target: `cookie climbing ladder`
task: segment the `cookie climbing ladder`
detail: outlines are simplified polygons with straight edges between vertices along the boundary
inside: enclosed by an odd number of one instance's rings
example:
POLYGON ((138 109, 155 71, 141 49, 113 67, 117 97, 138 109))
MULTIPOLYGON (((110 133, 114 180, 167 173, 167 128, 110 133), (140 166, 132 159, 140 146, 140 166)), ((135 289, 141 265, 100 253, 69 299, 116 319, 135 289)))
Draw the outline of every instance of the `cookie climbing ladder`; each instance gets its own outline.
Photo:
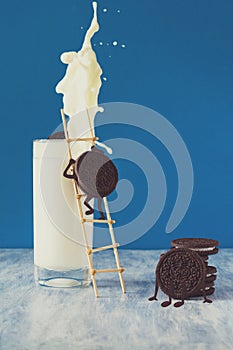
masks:
MULTIPOLYGON (((124 281, 122 274, 124 272, 124 268, 121 267, 117 248, 118 248, 119 244, 115 240, 113 225, 115 222, 111 217, 109 210, 107 198, 105 197, 103 198, 106 215, 108 219, 88 219, 84 217, 81 198, 86 195, 81 193, 76 181, 72 179, 75 194, 77 201, 78 210, 80 218, 81 224, 86 250, 91 277, 96 298, 98 295, 98 291, 96 279, 96 274, 98 273, 117 272, 119 276, 122 292, 125 293, 126 291, 124 281), (88 242, 85 224, 90 222, 93 223, 108 224, 108 227, 111 239, 112 244, 110 245, 99 247, 94 249, 90 246, 88 242), (114 254, 117 268, 111 269, 95 269, 94 267, 92 255, 97 252, 103 251, 109 249, 113 249, 114 254)), ((99 139, 94 135, 94 131, 91 126, 89 115, 87 110, 87 115, 90 127, 91 133, 91 138, 69 138, 66 121, 63 109, 62 108, 61 113, 65 137, 67 143, 69 160, 72 159, 71 142, 80 142, 78 141, 91 142, 94 146, 94 142, 99 139)))

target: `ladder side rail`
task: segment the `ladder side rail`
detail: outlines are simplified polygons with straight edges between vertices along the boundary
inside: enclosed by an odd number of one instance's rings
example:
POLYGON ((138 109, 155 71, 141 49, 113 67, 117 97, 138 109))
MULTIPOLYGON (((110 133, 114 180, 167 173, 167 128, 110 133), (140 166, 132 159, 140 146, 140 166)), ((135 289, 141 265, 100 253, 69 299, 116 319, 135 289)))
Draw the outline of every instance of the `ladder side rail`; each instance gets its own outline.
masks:
MULTIPOLYGON (((105 210, 107 217, 108 221, 109 219, 108 227, 109 225, 109 230, 112 242, 113 246, 114 245, 116 244, 114 232, 112 223, 110 222, 112 221, 109 209, 108 202, 106 197, 104 197, 103 200, 104 200, 105 210)), ((120 265, 119 255, 118 252, 117 247, 114 247, 113 249, 117 266, 117 268, 121 270, 122 269, 120 265)), ((118 272, 121 285, 122 290, 124 294, 126 291, 126 290, 123 277, 122 274, 123 271, 120 271, 118 272)))

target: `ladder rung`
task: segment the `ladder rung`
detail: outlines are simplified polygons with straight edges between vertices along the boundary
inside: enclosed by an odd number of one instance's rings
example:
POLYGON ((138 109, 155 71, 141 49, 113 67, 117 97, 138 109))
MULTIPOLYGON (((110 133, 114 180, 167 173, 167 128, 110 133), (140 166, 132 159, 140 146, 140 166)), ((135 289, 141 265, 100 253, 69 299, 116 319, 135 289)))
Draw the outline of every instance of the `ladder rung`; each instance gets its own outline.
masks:
POLYGON ((91 249, 91 252, 94 253, 96 252, 105 250, 119 247, 119 243, 116 243, 111 245, 105 246, 104 246, 97 248, 91 249))
POLYGON ((120 273, 124 272, 125 269, 123 268, 116 268, 114 269, 93 269, 91 272, 91 274, 99 273, 114 272, 122 272, 120 273))
POLYGON ((95 219, 90 219, 82 218, 82 222, 86 222, 99 223, 105 223, 114 224, 115 222, 115 220, 107 220, 99 219, 101 220, 95 219))
POLYGON ((85 141, 83 142, 88 141, 96 141, 100 139, 97 137, 90 137, 88 138, 69 138, 66 140, 68 143, 80 141, 85 141))
POLYGON ((87 196, 84 194, 76 194, 76 198, 79 199, 84 196, 87 196))

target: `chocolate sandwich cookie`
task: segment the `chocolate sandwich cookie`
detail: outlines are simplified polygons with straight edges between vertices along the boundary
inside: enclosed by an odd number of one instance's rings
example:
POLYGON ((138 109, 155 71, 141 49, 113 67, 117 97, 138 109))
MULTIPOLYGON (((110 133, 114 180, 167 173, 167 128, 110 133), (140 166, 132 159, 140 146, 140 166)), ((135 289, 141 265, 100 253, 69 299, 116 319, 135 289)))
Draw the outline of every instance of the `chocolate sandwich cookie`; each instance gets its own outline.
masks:
POLYGON ((156 271, 156 277, 158 281, 160 287, 163 292, 168 295, 175 299, 181 299, 184 297, 186 298, 192 295, 194 292, 199 290, 204 285, 206 273, 206 269, 205 265, 200 257, 195 253, 183 248, 179 248, 168 252, 163 256, 162 256, 157 266, 156 271))
POLYGON ((103 151, 93 146, 92 145, 91 151, 85 152, 77 159, 75 166, 75 172, 78 179, 79 185, 82 190, 86 193, 93 198, 104 197, 108 196, 116 187, 118 180, 118 172, 116 167, 112 161, 106 156, 105 156, 103 151))
MULTIPOLYGON (((204 287, 205 295, 210 295, 214 293, 215 291, 214 284, 215 286, 214 281, 215 281, 217 277, 215 273, 217 272, 217 269, 213 266, 208 266, 205 262, 206 268, 206 275, 204 287)), ((203 296, 203 288, 201 288, 198 292, 193 294, 192 297, 199 297, 203 296)))
POLYGON ((190 249, 195 251, 198 252, 199 255, 204 257, 207 258, 208 261, 208 255, 212 255, 217 254, 219 249, 217 248, 216 248, 209 250, 204 250, 200 249, 190 248, 190 249))
MULTIPOLYGON (((215 290, 213 287, 214 285, 214 281, 216 280, 216 276, 215 274, 217 271, 216 267, 212 266, 208 266, 208 256, 216 254, 218 251, 217 247, 220 243, 216 240, 205 238, 179 238, 181 239, 176 239, 172 241, 171 242, 172 248, 177 248, 184 247, 196 252, 202 258, 205 263, 206 269, 206 274, 205 285, 204 292, 205 290, 207 295, 213 294, 215 290)), ((200 290, 198 294, 198 296, 202 296, 202 290, 200 290)), ((197 296, 195 293, 193 296, 197 296)))
POLYGON ((182 238, 180 239, 176 239, 171 242, 172 248, 166 253, 161 255, 156 268, 156 277, 155 292, 153 297, 149 298, 149 300, 156 300, 158 290, 159 286, 163 292, 169 296, 169 300, 162 303, 163 307, 170 305, 172 298, 177 299, 181 299, 181 301, 174 304, 175 308, 184 304, 184 300, 194 297, 203 297, 205 302, 211 303, 212 301, 206 297, 212 294, 215 292, 214 283, 217 277, 216 274, 217 270, 215 266, 208 266, 208 256, 217 253, 219 243, 217 240, 201 238, 182 238))
POLYGON ((216 279, 217 276, 213 274, 214 275, 211 275, 207 276, 209 275, 206 276, 205 281, 206 286, 207 286, 211 283, 213 283, 216 279))
POLYGON ((204 302, 212 302, 206 296, 205 289, 206 285, 205 281, 206 277, 206 266, 202 258, 195 252, 185 248, 178 248, 176 249, 172 249, 161 256, 156 268, 156 280, 155 293, 153 297, 149 298, 149 300, 156 300, 158 290, 159 286, 163 292, 168 295, 169 299, 161 304, 164 307, 170 305, 172 299, 181 299, 181 301, 174 304, 175 308, 184 305, 184 300, 198 294, 202 290, 202 294, 204 298, 204 302))
POLYGON ((99 149, 94 146, 92 146, 90 151, 85 152, 80 155, 78 159, 71 159, 63 173, 63 176, 69 179, 73 179, 86 196, 84 203, 88 210, 84 212, 86 215, 90 215, 94 213, 94 209, 89 202, 95 197, 98 201, 98 208, 100 215, 101 220, 105 219, 104 214, 102 208, 102 202, 103 198, 107 196, 114 191, 118 182, 118 172, 116 167, 112 161, 106 156, 105 156, 103 151, 99 149), (70 175, 70 169, 74 170, 70 175))
POLYGON ((215 266, 208 266, 207 269, 206 273, 207 271, 207 276, 210 275, 214 274, 218 271, 217 270, 215 266))
POLYGON ((219 244, 220 243, 216 240, 203 238, 179 238, 181 239, 176 239, 172 241, 171 240, 171 245, 176 248, 187 248, 197 252, 199 255, 204 256, 212 255, 217 253, 218 252, 218 248, 216 248, 219 244))

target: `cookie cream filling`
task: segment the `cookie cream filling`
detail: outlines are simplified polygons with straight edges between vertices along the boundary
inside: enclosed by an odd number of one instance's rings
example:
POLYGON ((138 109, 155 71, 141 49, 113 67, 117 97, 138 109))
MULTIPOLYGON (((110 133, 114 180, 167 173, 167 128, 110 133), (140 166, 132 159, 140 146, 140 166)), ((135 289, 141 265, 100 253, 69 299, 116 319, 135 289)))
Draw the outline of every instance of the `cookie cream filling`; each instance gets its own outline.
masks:
MULTIPOLYGON (((187 247, 188 249, 196 251, 211 251, 215 249, 215 247, 201 248, 195 248, 187 247)), ((177 245, 175 248, 179 248, 177 245)))
POLYGON ((215 247, 210 247, 208 248, 188 248, 195 251, 211 251, 215 249, 215 247))

